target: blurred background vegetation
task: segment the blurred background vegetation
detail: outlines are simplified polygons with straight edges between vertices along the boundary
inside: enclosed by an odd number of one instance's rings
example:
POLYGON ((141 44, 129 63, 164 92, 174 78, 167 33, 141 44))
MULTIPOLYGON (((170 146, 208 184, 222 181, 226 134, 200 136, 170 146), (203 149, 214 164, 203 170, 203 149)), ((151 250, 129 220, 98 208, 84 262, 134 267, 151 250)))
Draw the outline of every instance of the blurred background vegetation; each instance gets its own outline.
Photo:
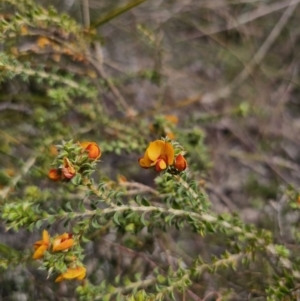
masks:
MULTIPOLYGON (((49 1, 3 0, 0 4, 0 204, 31 198, 49 209, 70 200, 76 202, 77 191, 51 183, 46 175, 56 154, 53 146, 62 140, 95 141, 100 145, 103 154, 95 177, 117 182, 121 178, 155 187, 154 173, 140 169, 137 163, 149 142, 170 133, 186 148, 189 172, 208 194, 215 213, 236 213, 245 221, 270 230, 277 241, 297 253, 299 246, 298 222, 299 218, 297 198, 300 179, 300 77, 300 44, 299 1, 267 0, 114 0, 61 0, 49 1)), ((198 254, 206 259, 223 251, 228 243, 225 237, 212 235, 203 239, 188 231, 172 229, 168 234, 158 232, 155 237, 147 234, 121 236, 114 232, 92 234, 92 240, 86 246, 86 264, 90 280, 96 284, 105 279, 112 279, 119 273, 134 275, 143 265, 144 273, 158 264, 172 265, 172 261, 182 258, 186 261, 198 254)), ((0 223, 0 300, 75 300, 74 288, 76 284, 55 284, 26 257, 26 265, 7 260, 9 254, 30 254, 33 242, 40 238, 40 231, 23 229, 13 230, 0 223)), ((265 282, 269 281, 263 266, 257 264, 245 269, 214 275, 207 274, 187 294, 186 300, 265 300, 265 282)), ((57 222, 55 232, 65 228, 57 222)))

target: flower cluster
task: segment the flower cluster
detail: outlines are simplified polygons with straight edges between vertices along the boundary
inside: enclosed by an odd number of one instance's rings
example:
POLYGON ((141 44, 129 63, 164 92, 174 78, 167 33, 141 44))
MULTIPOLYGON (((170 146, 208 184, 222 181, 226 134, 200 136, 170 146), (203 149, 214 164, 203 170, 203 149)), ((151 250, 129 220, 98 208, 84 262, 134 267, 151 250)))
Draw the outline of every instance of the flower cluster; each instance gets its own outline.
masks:
MULTIPOLYGON (((35 251, 32 257, 35 260, 43 258, 46 251, 53 253, 58 252, 66 252, 70 250, 75 244, 72 234, 68 233, 64 233, 51 239, 48 232, 44 230, 42 235, 42 239, 34 243, 34 249, 35 251)), ((75 256, 69 256, 71 259, 71 264, 64 273, 63 273, 56 278, 55 282, 59 282, 63 280, 67 280, 76 279, 81 280, 85 278, 86 274, 86 268, 83 266, 75 264, 75 266, 73 262, 76 258, 75 256)))
POLYGON ((86 159, 92 161, 99 159, 101 155, 101 151, 99 146, 94 142, 83 142, 78 144, 78 149, 76 153, 71 147, 70 151, 67 147, 67 152, 64 148, 64 155, 57 163, 58 167, 50 169, 48 173, 49 178, 54 181, 68 181, 72 179, 77 173, 83 173, 84 170, 80 167, 85 163, 86 163, 86 159))
POLYGON ((139 159, 139 163, 141 167, 147 169, 153 167, 159 172, 168 169, 172 173, 178 173, 183 171, 186 169, 187 165, 186 159, 184 158, 183 153, 180 147, 176 147, 171 143, 167 141, 163 140, 156 140, 151 142, 145 152, 143 157, 139 159))
MULTIPOLYGON (((86 275, 86 269, 80 261, 81 251, 79 244, 75 244, 75 240, 72 234, 68 233, 64 233, 51 239, 47 231, 43 230, 42 239, 34 243, 34 250, 33 259, 43 259, 43 265, 47 267, 51 274, 53 270, 60 273, 55 282, 72 279, 83 280, 86 275), (57 260, 61 260, 63 268, 57 268, 57 260), (58 256, 57 252, 65 252, 58 256), (76 248, 79 248, 76 254, 76 248)), ((54 181, 69 181, 74 178, 75 179, 71 181, 75 184, 83 184, 88 183, 86 176, 90 174, 95 168, 96 160, 100 158, 101 154, 100 147, 94 142, 73 143, 72 140, 49 150, 53 155, 57 155, 54 162, 55 168, 49 170, 48 177, 54 181)), ((185 152, 180 144, 167 138, 151 142, 145 152, 143 157, 139 159, 140 166, 147 169, 154 168, 157 172, 164 171, 174 174, 178 174, 187 168, 187 162, 184 156, 185 152)))

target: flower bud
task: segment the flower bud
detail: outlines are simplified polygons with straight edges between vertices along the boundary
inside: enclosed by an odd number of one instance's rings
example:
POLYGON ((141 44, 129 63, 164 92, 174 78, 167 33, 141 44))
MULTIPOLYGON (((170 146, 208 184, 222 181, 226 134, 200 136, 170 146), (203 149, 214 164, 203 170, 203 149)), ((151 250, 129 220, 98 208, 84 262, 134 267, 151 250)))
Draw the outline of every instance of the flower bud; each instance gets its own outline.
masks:
POLYGON ((175 159, 175 163, 174 164, 175 168, 179 171, 184 171, 186 168, 187 167, 187 163, 183 155, 179 154, 175 159))

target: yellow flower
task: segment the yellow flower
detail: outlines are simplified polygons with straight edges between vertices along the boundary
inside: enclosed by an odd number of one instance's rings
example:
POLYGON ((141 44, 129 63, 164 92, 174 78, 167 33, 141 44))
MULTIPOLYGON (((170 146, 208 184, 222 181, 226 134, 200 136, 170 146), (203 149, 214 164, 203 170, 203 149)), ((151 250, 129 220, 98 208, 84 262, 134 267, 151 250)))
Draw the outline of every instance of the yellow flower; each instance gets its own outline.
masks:
POLYGON ((63 164, 62 173, 64 177, 64 178, 69 179, 73 178, 75 176, 76 172, 76 171, 74 167, 67 157, 64 157, 63 160, 63 164))
POLYGON ((168 166, 173 164, 174 158, 174 149, 171 143, 160 140, 156 140, 156 141, 150 143, 146 151, 145 152, 144 157, 140 158, 139 161, 140 166, 144 168, 149 168, 153 166, 155 166, 156 171, 161 171, 167 168, 168 166))
POLYGON ((63 234, 55 238, 53 242, 53 249, 52 247, 53 252, 60 251, 68 250, 68 249, 74 245, 74 241, 72 238, 72 234, 67 233, 63 233, 63 234))
POLYGON ((35 259, 39 259, 43 257, 45 251, 49 248, 50 244, 50 237, 47 231, 45 230, 43 231, 42 240, 35 242, 34 247, 35 251, 32 258, 35 259))
POLYGON ((58 181, 62 179, 62 177, 61 170, 59 169, 50 169, 48 173, 48 177, 52 180, 54 181, 58 181))
POLYGON ((74 268, 68 268, 66 272, 62 274, 55 279, 55 282, 60 282, 64 280, 70 280, 74 279, 81 280, 85 278, 86 274, 86 268, 82 266, 74 268))
POLYGON ((186 159, 185 159, 183 155, 179 154, 175 159, 175 163, 174 164, 175 168, 179 171, 182 171, 186 169, 187 165, 186 159))
POLYGON ((101 155, 101 151, 98 145, 94 142, 84 142, 80 143, 80 145, 84 150, 88 152, 88 157, 93 160, 97 160, 101 155))

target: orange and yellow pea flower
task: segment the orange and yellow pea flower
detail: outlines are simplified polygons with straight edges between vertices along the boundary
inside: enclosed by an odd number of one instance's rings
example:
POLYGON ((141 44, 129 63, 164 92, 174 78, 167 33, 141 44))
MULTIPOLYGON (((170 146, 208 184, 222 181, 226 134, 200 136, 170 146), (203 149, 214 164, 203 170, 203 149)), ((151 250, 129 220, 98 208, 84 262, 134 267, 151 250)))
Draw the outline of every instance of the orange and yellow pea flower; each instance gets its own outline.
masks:
POLYGON ((158 172, 163 170, 167 168, 168 166, 173 164, 174 160, 174 149, 172 144, 171 143, 160 140, 156 140, 152 142, 151 142, 145 152, 144 157, 143 157, 139 159, 139 163, 142 168, 150 168, 154 166, 156 170, 158 172))
POLYGON ((72 268, 68 268, 66 272, 58 276, 55 280, 55 282, 60 282, 64 280, 71 280, 73 279, 82 280, 85 278, 86 274, 86 268, 82 266, 78 266, 80 267, 72 268))
POLYGON ((100 147, 96 144, 98 143, 92 142, 84 142, 80 143, 80 145, 84 150, 88 152, 88 155, 89 159, 96 160, 101 157, 101 152, 100 147))
POLYGON ((74 245, 74 241, 72 238, 72 234, 67 233, 63 233, 62 235, 56 237, 53 241, 53 246, 52 248, 53 252, 62 251, 68 250, 70 248, 74 245))
POLYGON ((63 164, 62 173, 64 178, 69 179, 73 178, 75 176, 76 172, 75 168, 74 167, 67 157, 64 157, 63 160, 63 164))
POLYGON ((34 243, 34 247, 35 251, 32 258, 34 259, 38 259, 42 258, 46 250, 49 248, 50 244, 50 237, 47 231, 45 230, 44 229, 42 236, 42 240, 40 240, 34 243))
POLYGON ((183 155, 180 154, 176 156, 174 166, 178 171, 183 171, 185 170, 187 166, 187 162, 183 155))

